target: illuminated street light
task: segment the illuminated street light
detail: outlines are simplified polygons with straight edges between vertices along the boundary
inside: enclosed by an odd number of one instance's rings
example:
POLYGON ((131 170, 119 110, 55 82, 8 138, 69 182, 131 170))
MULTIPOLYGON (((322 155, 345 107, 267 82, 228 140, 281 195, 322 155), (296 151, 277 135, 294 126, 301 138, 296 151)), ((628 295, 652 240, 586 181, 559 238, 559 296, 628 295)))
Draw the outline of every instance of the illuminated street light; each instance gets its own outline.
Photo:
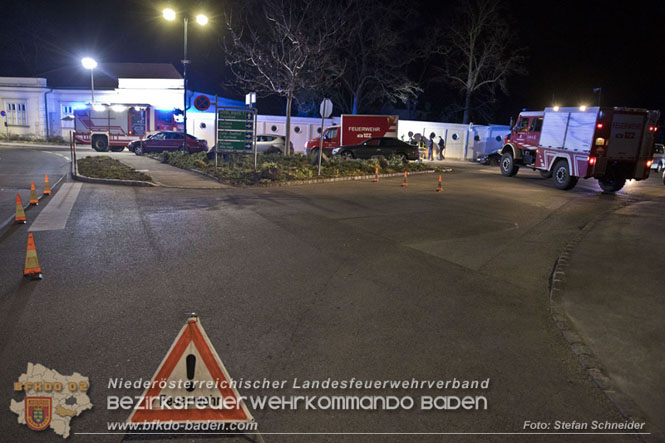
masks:
POLYGON ((583 105, 579 107, 580 111, 584 112, 585 110, 586 112, 587 106, 585 105, 583 105))
POLYGON ((163 17, 167 20, 171 21, 175 20, 176 16, 176 14, 174 10, 170 8, 165 8, 163 11, 163 17))
POLYGON ((89 57, 86 57, 81 60, 82 65, 85 69, 89 69, 90 70, 91 80, 91 103, 94 104, 94 76, 93 72, 94 70, 97 66, 97 62, 93 59, 89 57))
MULTIPOLYGON (((187 150, 187 66, 190 62, 187 58, 187 48, 188 26, 189 19, 187 15, 183 15, 184 29, 184 56, 182 61, 183 65, 183 88, 184 92, 183 109, 183 150, 187 150)), ((176 14, 174 10, 170 8, 163 9, 163 17, 167 20, 172 21, 176 19, 176 14)), ((196 17, 196 22, 202 26, 208 24, 208 17, 203 14, 198 14, 196 17)))
POLYGON ((553 107, 553 110, 556 112, 558 112, 560 108, 557 104, 556 106, 553 107))

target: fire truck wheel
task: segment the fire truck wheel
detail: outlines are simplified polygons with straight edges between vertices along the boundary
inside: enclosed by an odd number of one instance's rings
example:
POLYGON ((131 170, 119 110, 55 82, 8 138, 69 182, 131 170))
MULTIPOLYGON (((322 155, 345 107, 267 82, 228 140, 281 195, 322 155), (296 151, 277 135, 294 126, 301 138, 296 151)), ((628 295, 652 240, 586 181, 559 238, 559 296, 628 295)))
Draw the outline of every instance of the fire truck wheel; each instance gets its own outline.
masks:
POLYGON ((540 170, 540 174, 542 178, 547 179, 551 178, 553 174, 552 171, 546 170, 540 170))
POLYGON ((552 170, 553 174, 553 179, 555 186, 559 189, 566 190, 570 190, 577 184, 578 178, 570 175, 569 170, 568 162, 562 158, 556 162, 552 170))
POLYGON ((107 138, 104 136, 93 136, 92 141, 92 146, 95 151, 100 152, 107 152, 109 148, 107 138))
POLYGON ((520 167, 516 165, 512 154, 507 152, 502 155, 500 165, 502 175, 509 177, 516 175, 520 167))
POLYGON ((124 147, 112 147, 111 150, 113 152, 122 152, 124 149, 124 147))
POLYGON ((618 191, 622 189, 626 182, 625 178, 605 177, 597 180, 603 192, 608 193, 613 193, 618 191))

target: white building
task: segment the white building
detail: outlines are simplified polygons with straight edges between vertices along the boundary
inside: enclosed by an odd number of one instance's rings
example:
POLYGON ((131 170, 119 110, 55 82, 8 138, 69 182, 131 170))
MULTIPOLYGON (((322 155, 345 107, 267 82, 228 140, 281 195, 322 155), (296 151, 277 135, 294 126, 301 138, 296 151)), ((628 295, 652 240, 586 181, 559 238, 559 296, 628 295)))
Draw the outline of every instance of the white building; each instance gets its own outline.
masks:
MULTIPOLYGON (((72 72, 55 71, 46 78, 32 78, 0 77, 0 104, 5 112, 6 131, 11 135, 30 136, 38 138, 57 136, 68 138, 73 126, 72 111, 92 101, 89 72, 79 69, 72 72)), ((141 103, 150 104, 159 109, 170 111, 183 108, 183 78, 171 64, 131 63, 99 64, 94 70, 94 102, 104 104, 141 103)), ((242 102, 219 97, 218 102, 224 106, 245 106, 242 102)), ((191 114, 192 122, 188 121, 188 129, 193 129, 196 123, 195 110, 192 105, 188 112, 188 118, 191 114)), ((190 101, 200 92, 188 91, 188 97, 190 101)), ((214 100, 214 95, 205 94, 214 100)))

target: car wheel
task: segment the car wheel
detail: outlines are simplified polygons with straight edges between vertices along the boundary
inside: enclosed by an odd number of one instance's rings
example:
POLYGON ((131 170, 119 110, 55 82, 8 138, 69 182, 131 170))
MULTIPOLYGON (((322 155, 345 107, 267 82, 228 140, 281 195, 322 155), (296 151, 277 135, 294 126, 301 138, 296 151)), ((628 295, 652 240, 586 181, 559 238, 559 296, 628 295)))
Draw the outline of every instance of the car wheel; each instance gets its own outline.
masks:
POLYGON ((502 155, 501 160, 500 166, 502 175, 509 177, 515 176, 520 168, 515 163, 512 153, 507 152, 502 155))
POLYGON ((552 177, 553 173, 551 170, 540 170, 540 176, 545 179, 548 179, 552 177))
POLYGON ((613 193, 618 191, 624 187, 626 180, 625 178, 609 177, 605 177, 598 179, 599 185, 604 193, 613 193))
POLYGON ((400 160, 401 162, 406 163, 408 162, 408 158, 406 154, 404 153, 397 153, 396 156, 396 158, 400 160))
POLYGON ((553 170, 553 180, 555 185, 558 189, 565 190, 569 190, 573 188, 576 184, 578 180, 578 177, 574 177, 570 175, 569 168, 567 160, 561 159, 555 163, 553 170))
POLYGON ((353 152, 347 151, 343 151, 341 155, 344 160, 352 160, 354 157, 352 153, 353 152))
POLYGON ((143 143, 140 143, 136 145, 134 149, 134 153, 139 156, 143 155, 144 153, 144 148, 143 143))
POLYGON ((265 153, 270 155, 271 154, 282 154, 282 151, 277 148, 273 147, 270 147, 265 153))

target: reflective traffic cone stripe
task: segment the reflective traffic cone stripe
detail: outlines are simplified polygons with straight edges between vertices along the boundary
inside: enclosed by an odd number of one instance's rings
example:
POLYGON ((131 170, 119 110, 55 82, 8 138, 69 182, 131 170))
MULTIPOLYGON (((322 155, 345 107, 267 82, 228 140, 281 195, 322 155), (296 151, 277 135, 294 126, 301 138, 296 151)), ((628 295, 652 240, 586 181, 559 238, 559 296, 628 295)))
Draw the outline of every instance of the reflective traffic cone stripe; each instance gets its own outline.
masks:
POLYGON ((379 181, 378 174, 378 168, 375 168, 375 179, 374 177, 373 182, 377 182, 379 181))
POLYGON ((31 182, 30 194, 30 198, 29 203, 32 205, 38 205, 39 202, 38 199, 35 186, 34 183, 34 181, 31 182))
POLYGON ((17 192, 16 197, 16 208, 15 223, 26 223, 27 220, 25 214, 24 208, 23 208, 21 199, 19 194, 17 192))
POLYGON ((33 235, 32 233, 29 233, 28 238, 24 271, 24 276, 30 277, 36 279, 41 279, 41 270, 38 259, 33 235))
POLYGON ((51 193, 50 184, 48 179, 48 175, 46 173, 45 178, 44 189, 43 194, 46 195, 50 195, 51 193))
POLYGON ((404 175, 403 181, 401 185, 403 187, 408 186, 407 179, 407 173, 405 170, 404 175))
POLYGON ((437 192, 441 192, 442 190, 442 176, 440 175, 438 179, 438 186, 436 190, 437 192))

